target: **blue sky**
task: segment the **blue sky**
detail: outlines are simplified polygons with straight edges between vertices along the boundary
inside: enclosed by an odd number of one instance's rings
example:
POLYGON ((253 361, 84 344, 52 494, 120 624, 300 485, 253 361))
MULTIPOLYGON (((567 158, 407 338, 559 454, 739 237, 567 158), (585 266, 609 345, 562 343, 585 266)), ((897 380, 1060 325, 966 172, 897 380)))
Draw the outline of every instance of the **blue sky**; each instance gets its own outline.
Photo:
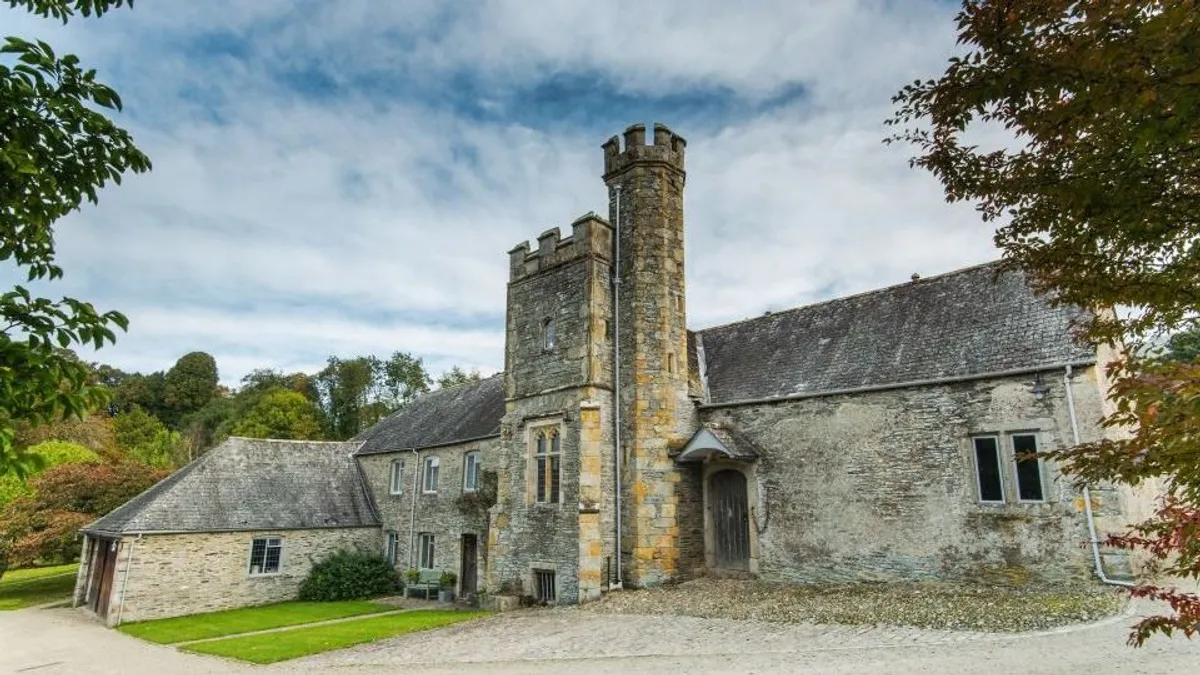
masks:
POLYGON ((934 178, 907 166, 908 149, 882 145, 892 93, 907 82, 939 73, 954 48, 953 3, 926 1, 815 0, 608 2, 289 0, 221 1, 141 0, 133 8, 66 26, 0 7, 0 33, 48 39, 59 52, 72 51, 122 94, 126 110, 118 118, 154 162, 154 171, 103 191, 100 202, 60 222, 57 239, 66 278, 50 287, 54 295, 74 295, 129 315, 130 333, 92 357, 131 370, 160 370, 191 349, 212 352, 227 384, 256 367, 315 371, 327 357, 405 351, 420 355, 435 373, 457 364, 491 373, 502 367, 507 249, 591 210, 606 213, 599 144, 632 122, 663 122, 688 139, 687 232, 689 325, 699 328, 946 271, 998 257, 988 231, 968 205, 947 205, 934 178))

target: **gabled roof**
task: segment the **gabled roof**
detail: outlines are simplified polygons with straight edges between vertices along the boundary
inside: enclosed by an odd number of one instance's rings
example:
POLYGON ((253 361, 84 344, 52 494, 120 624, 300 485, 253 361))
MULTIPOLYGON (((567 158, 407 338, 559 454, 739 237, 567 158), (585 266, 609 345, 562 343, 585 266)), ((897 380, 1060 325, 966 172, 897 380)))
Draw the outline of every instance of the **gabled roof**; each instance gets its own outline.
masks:
POLYGON ((715 456, 736 461, 753 462, 760 456, 759 448, 737 429, 731 426, 709 423, 701 427, 692 437, 676 457, 676 461, 681 463, 692 462, 702 462, 715 456))
POLYGON ((1095 352, 1071 339, 1071 322, 1084 314, 1078 309, 1051 306, 1046 300, 1035 296, 1020 271, 1004 270, 996 262, 696 332, 701 342, 709 404, 804 395, 995 373, 1036 367, 1093 363, 1095 352))
POLYGON ((503 374, 497 374, 482 381, 440 389, 421 395, 375 425, 359 434, 354 440, 363 442, 358 454, 362 455, 429 447, 468 441, 498 435, 501 419, 505 411, 505 392, 503 374))
POLYGON ((100 519, 81 529, 86 532, 121 534, 152 532, 197 532, 375 526, 379 524, 353 456, 360 444, 353 442, 284 441, 233 437, 100 519))

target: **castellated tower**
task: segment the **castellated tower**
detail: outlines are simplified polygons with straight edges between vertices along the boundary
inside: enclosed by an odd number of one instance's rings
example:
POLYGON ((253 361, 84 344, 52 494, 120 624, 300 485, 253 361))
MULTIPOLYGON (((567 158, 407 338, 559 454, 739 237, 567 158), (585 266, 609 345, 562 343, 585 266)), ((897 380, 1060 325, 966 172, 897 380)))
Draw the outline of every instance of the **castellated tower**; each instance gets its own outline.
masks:
POLYGON ((683 191, 685 181, 684 160, 685 140, 660 124, 654 124, 652 145, 647 145, 645 125, 635 124, 624 131, 624 149, 616 136, 604 144, 604 177, 610 197, 610 222, 619 234, 618 310, 620 439, 623 483, 622 538, 625 580, 633 585, 652 585, 677 576, 680 546, 677 516, 680 477, 668 449, 684 442, 694 429, 694 407, 688 397, 688 358, 685 307, 683 191))

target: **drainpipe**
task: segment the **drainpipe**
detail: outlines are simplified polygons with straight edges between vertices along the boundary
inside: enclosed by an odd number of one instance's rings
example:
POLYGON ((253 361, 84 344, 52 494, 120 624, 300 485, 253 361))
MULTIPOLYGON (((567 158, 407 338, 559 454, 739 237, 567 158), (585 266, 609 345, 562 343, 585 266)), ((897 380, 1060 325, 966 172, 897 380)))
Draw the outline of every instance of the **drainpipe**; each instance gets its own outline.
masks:
POLYGON ((410 512, 410 535, 408 551, 408 568, 416 567, 413 563, 413 551, 415 544, 415 517, 417 494, 419 487, 420 474, 419 457, 418 452, 416 448, 409 448, 414 460, 413 475, 414 485, 413 483, 410 512))
POLYGON ((131 564, 133 556, 133 552, 137 542, 141 540, 143 534, 138 534, 136 538, 130 542, 129 552, 127 558, 125 572, 122 582, 122 586, 120 596, 120 603, 117 618, 115 625, 118 626, 122 623, 123 612, 125 604, 126 592, 128 581, 131 571, 131 564))
POLYGON ((621 186, 617 184, 614 188, 615 196, 614 242, 614 259, 612 281, 613 321, 613 434, 614 440, 613 463, 615 478, 614 482, 615 528, 615 557, 616 581, 610 585, 610 590, 623 588, 622 563, 622 487, 620 378, 619 306, 620 294, 620 272, 621 250, 619 241, 621 220, 621 186))
MULTIPOLYGON (((1089 486, 1085 482, 1082 492, 1091 548, 1093 556, 1095 574, 1102 583, 1128 588, 1132 588, 1135 584, 1125 581, 1113 579, 1107 576, 1103 568, 1100 550, 1100 545, 1091 502, 1089 486)), ((1074 444, 1080 445, 1080 437, 1071 384, 1073 376, 1072 366, 1068 364, 1065 368, 1064 381, 1067 405, 1074 444)))

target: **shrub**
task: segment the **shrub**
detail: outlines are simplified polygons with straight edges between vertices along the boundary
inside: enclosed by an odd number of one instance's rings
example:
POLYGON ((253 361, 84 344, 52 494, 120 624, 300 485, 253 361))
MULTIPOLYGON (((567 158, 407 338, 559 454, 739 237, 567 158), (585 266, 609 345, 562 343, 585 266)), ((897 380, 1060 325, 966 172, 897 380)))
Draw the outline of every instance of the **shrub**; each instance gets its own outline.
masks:
POLYGON ((420 573, 418 569, 414 567, 415 568, 410 568, 405 572, 405 576, 409 584, 414 584, 418 583, 420 577, 420 573))
POLYGON ((300 586, 299 599, 309 601, 327 601, 356 600, 392 594, 400 590, 400 580, 394 568, 381 555, 345 550, 334 553, 316 564, 300 586))
POLYGON ((455 586, 457 579, 456 573, 449 571, 443 571, 439 579, 441 588, 450 589, 455 586))

